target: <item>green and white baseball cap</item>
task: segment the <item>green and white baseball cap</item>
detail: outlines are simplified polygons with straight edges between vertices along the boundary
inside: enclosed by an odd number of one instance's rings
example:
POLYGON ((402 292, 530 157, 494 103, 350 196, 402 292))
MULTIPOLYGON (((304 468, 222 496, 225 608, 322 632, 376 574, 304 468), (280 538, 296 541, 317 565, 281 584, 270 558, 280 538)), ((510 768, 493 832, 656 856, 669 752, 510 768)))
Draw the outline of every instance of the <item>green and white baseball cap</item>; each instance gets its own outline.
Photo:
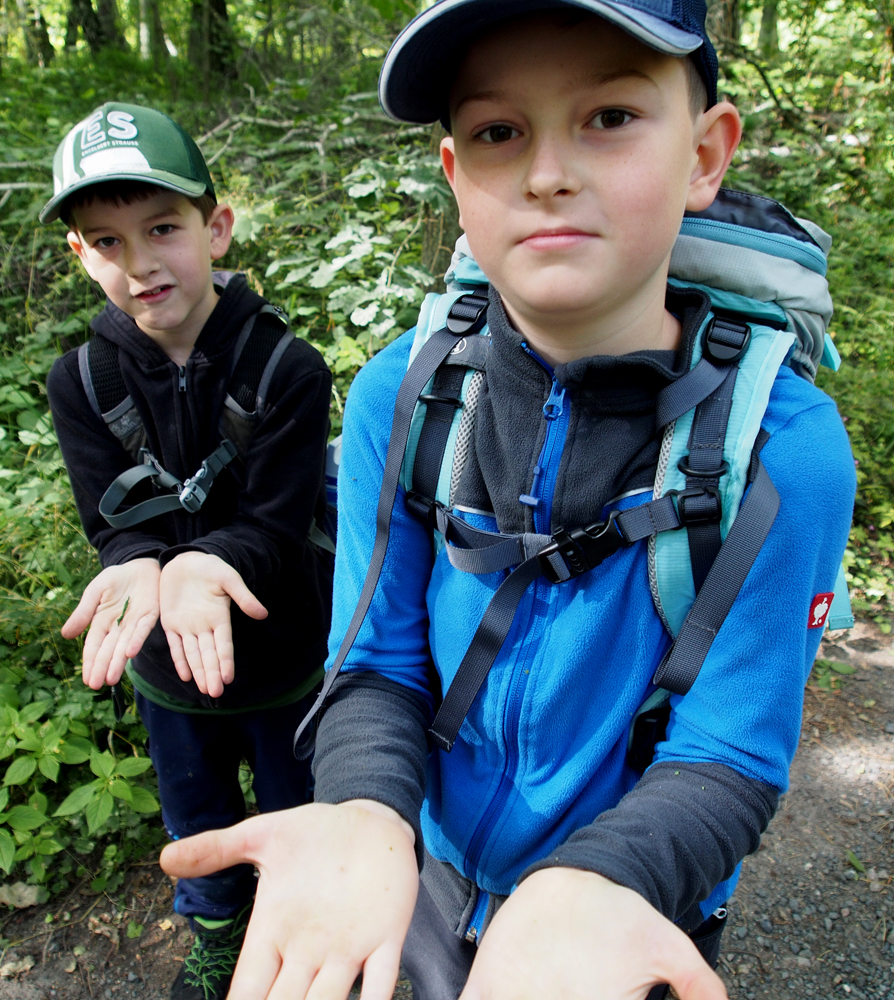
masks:
POLYGON ((201 152, 188 134, 169 117, 154 109, 122 103, 105 103, 70 131, 57 149, 53 163, 54 195, 39 214, 40 221, 45 224, 59 218, 61 204, 75 192, 88 186, 115 180, 144 181, 194 198, 207 193, 216 198, 211 177, 201 152))

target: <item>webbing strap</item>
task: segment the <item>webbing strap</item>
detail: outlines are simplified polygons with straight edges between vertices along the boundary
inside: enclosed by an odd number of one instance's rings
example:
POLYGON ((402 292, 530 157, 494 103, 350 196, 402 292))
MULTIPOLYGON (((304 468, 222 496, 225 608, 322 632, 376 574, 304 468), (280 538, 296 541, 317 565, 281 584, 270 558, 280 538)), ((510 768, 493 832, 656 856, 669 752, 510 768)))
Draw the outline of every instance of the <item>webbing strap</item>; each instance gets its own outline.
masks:
POLYGON ((779 495, 762 462, 757 458, 755 477, 750 489, 702 587, 675 641, 657 669, 652 683, 682 696, 690 689, 757 556, 775 520, 780 504, 779 495))
POLYGON ((293 745, 295 756, 303 760, 312 752, 315 736, 315 720, 325 701, 356 638, 373 598, 384 563, 390 535, 390 524, 411 423, 418 398, 440 364, 457 342, 457 336, 444 328, 434 333, 420 350, 403 379, 397 395, 376 514, 376 534, 367 574, 352 618, 333 665, 327 673, 321 689, 312 707, 296 730, 293 745))
POLYGON ((738 370, 735 364, 723 370, 724 378, 719 387, 696 407, 688 446, 689 450, 685 469, 687 490, 702 490, 701 495, 690 495, 686 501, 686 514, 693 523, 687 524, 687 530, 694 587, 697 594, 701 588, 722 544, 720 525, 722 511, 717 490, 721 476, 726 470, 723 458, 723 450, 738 370))
POLYGON ((728 368, 718 366, 703 357, 695 367, 660 391, 656 400, 656 426, 661 429, 684 414, 692 410, 718 388, 726 376, 728 368))
POLYGON ((436 715, 429 733, 434 743, 447 753, 452 749, 461 726, 510 630, 518 604, 527 587, 542 572, 539 556, 534 556, 524 562, 501 583, 491 600, 436 715))
POLYGON ((512 566, 516 566, 533 557, 553 542, 552 536, 532 533, 523 533, 511 535, 477 529, 438 505, 435 509, 437 529, 444 535, 448 559, 454 568, 475 575, 482 575, 500 571, 512 566))
POLYGON ((228 440, 224 440, 203 463, 195 475, 182 484, 171 474, 163 469, 151 453, 144 449, 144 464, 128 469, 116 478, 104 493, 99 504, 99 512, 113 528, 128 528, 164 513, 182 508, 194 514, 200 509, 215 478, 237 455, 236 447, 228 440), (170 495, 155 497, 137 504, 125 511, 118 512, 129 494, 138 484, 149 477, 159 488, 174 491, 170 495))
POLYGON ((414 491, 428 498, 436 497, 439 477, 447 443, 457 408, 462 406, 460 395, 466 370, 464 366, 440 365, 436 372, 430 394, 419 398, 427 406, 416 451, 412 479, 414 491))

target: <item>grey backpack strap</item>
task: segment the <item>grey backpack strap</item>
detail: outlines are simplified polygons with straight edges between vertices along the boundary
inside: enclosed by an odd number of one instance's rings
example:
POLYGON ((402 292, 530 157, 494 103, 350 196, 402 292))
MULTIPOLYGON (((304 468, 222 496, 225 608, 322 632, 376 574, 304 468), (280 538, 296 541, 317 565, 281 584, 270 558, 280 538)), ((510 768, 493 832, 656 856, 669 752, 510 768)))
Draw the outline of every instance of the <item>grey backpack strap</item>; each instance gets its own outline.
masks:
POLYGON ((117 345, 98 335, 78 348, 78 364, 83 387, 91 408, 104 422, 109 430, 135 462, 139 462, 141 449, 147 444, 146 432, 137 408, 128 392, 119 368, 117 345))

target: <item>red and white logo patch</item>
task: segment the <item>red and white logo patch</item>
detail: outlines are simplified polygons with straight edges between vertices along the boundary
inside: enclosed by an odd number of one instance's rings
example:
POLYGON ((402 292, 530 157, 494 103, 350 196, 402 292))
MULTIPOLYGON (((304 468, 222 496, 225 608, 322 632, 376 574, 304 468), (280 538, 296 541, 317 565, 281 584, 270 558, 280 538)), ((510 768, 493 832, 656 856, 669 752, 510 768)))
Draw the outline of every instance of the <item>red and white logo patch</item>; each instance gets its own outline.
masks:
POLYGON ((833 593, 822 593, 815 596, 811 603, 808 622, 808 628, 812 629, 825 627, 831 605, 834 595, 833 593))

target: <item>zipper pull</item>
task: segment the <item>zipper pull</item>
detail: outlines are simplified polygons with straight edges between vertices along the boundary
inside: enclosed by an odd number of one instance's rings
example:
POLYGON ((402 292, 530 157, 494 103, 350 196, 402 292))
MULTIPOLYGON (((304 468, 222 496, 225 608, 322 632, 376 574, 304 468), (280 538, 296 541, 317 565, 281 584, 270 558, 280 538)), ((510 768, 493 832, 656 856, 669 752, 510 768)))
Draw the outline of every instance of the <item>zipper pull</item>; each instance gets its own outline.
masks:
POLYGON ((565 392, 565 388, 560 386, 554 376, 552 384, 550 395, 543 407, 544 417, 548 420, 555 420, 563 414, 565 392))
POLYGON ((186 366, 183 366, 178 369, 178 388, 180 393, 185 393, 187 388, 186 381, 186 366))
POLYGON ((530 494, 526 495, 524 494, 519 496, 519 501, 521 504, 535 508, 539 505, 540 500, 536 495, 543 470, 540 465, 536 465, 533 470, 534 476, 530 494))

